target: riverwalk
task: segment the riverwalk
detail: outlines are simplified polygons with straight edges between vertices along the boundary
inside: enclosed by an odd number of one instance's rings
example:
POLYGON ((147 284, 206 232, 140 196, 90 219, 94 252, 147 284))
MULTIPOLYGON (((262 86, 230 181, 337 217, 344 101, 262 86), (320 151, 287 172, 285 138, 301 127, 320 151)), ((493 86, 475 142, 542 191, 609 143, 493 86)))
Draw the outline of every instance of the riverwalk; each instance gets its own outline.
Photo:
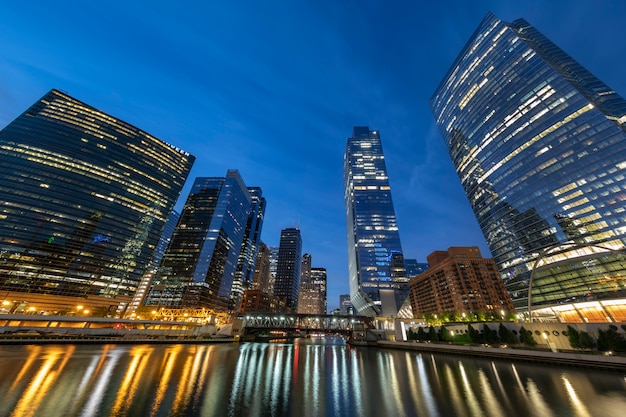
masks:
POLYGON ((471 346, 436 343, 388 341, 381 340, 367 345, 378 348, 400 349, 414 351, 446 354, 487 358, 514 361, 521 361, 541 364, 582 367, 615 371, 626 372, 626 357, 585 353, 555 352, 549 351, 479 346, 471 346))

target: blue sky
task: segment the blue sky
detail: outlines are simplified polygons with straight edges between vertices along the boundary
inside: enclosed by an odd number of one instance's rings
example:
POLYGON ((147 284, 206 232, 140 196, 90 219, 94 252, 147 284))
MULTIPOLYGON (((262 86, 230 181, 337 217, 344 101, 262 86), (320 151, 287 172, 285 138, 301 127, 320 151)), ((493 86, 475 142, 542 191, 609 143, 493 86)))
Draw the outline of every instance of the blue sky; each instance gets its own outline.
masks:
POLYGON ((328 268, 328 309, 337 308, 339 295, 348 291, 342 164, 346 141, 354 126, 367 126, 381 133, 405 257, 424 262, 428 253, 453 246, 478 245, 485 256, 490 255, 433 120, 427 101, 487 11, 508 22, 523 17, 622 96, 626 96, 626 2, 620 1, 366 1, 164 1, 3 1, 0 7, 0 129, 52 88, 57 88, 195 155, 197 159, 177 207, 181 206, 196 176, 224 176, 228 168, 238 169, 247 185, 261 186, 268 203, 262 239, 271 246, 278 245, 281 228, 300 225, 304 252, 312 254, 313 266, 328 268))

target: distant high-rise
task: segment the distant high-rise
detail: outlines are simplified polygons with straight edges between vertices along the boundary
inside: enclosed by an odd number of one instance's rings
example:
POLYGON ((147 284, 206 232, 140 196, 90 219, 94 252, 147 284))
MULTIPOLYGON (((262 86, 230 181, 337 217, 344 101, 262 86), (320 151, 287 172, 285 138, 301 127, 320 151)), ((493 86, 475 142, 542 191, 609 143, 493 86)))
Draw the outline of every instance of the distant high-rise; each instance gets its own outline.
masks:
POLYGON ((262 293, 273 294, 273 289, 270 289, 270 249, 262 240, 259 245, 257 260, 255 266, 255 273, 253 281, 252 289, 261 291, 262 293))
POLYGON ((52 90, 0 132, 0 290, 7 302, 17 301, 22 307, 30 303, 29 309, 52 312, 74 307, 77 303, 111 313, 130 302, 152 257, 165 223, 180 193, 195 157, 146 133, 135 127, 56 90, 52 90))
POLYGON ((231 292, 238 261, 244 242, 247 221, 252 204, 252 198, 237 170, 228 170, 226 177, 204 177, 196 178, 181 214, 180 219, 165 253, 145 304, 164 307, 206 308, 222 311, 228 310, 231 298, 231 292))
POLYGON ((305 284, 309 283, 311 276, 312 261, 312 257, 310 254, 306 253, 302 256, 301 269, 301 284, 305 284))
POLYGON ((278 263, 279 247, 269 247, 270 255, 269 259, 270 267, 270 275, 269 279, 268 288, 269 293, 274 294, 274 289, 278 267, 278 263))
POLYGON ((318 287, 319 291, 319 302, 320 314, 327 315, 327 272, 325 268, 315 267, 311 269, 310 283, 318 287))
POLYGON ((344 294, 340 295, 340 315, 351 315, 354 313, 352 304, 350 300, 350 294, 344 294))
POLYGON ((347 225, 350 294, 352 303, 359 315, 392 317, 396 315, 408 295, 408 287, 396 217, 379 132, 370 131, 368 127, 355 127, 351 138, 347 139, 346 152, 344 158, 344 176, 347 225))
POLYGON ((405 261, 406 275, 409 280, 427 270, 429 266, 428 263, 418 263, 416 259, 406 259, 405 257, 405 261))
POLYGON ((244 289, 250 289, 255 271, 255 265, 259 248, 261 233, 265 211, 266 201, 262 196, 262 191, 260 187, 248 187, 252 202, 248 215, 243 242, 239 256, 231 296, 231 310, 238 310, 237 306, 241 299, 244 289))
POLYGON ((302 256, 301 270, 300 291, 298 301, 298 314, 315 314, 317 315, 326 314, 326 269, 322 268, 312 268, 312 258, 310 254, 306 254, 302 256))
MULTIPOLYGON (((623 99, 523 19, 508 24, 488 13, 463 49, 431 99, 432 110, 462 184, 503 279, 517 309, 527 309, 529 282, 534 264, 539 260, 532 284, 532 306, 624 297, 626 290, 626 271, 623 266, 626 235, 626 212, 623 206, 626 187, 626 103, 623 99)), ((611 317, 617 322, 626 317, 626 311, 621 307, 621 313, 610 304, 601 301, 580 314, 587 320, 611 317)))
POLYGON ((285 299, 287 308, 292 312, 297 312, 298 300, 300 285, 301 257, 302 241, 299 228, 288 228, 281 231, 276 277, 274 285, 274 295, 285 299))

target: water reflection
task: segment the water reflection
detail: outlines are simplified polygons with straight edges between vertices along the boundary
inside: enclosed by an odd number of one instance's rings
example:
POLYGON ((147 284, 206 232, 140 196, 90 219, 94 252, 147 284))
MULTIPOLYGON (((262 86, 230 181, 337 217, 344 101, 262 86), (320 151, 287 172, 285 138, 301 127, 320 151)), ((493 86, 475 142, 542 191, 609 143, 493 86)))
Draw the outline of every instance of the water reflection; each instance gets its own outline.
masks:
POLYGON ((233 416, 485 416, 626 416, 626 382, 622 374, 608 372, 540 366, 369 348, 350 348, 337 339, 304 339, 294 343, 205 345, 67 346, 0 346, 0 416, 233 416))

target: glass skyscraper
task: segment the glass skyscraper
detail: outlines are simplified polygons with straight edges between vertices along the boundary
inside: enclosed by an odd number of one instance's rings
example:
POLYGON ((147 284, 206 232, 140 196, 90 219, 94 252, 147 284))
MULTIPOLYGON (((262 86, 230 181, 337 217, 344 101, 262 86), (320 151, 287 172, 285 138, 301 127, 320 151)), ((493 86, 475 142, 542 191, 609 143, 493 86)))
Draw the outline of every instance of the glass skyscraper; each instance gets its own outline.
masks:
POLYGON ((409 287, 405 269, 397 223, 379 131, 372 131, 367 127, 354 127, 352 137, 348 138, 344 160, 344 178, 347 227, 350 297, 358 315, 395 317, 408 294, 409 287))
POLYGON ((56 295, 58 310, 77 303, 117 309, 130 301, 152 256, 166 221, 172 210, 195 158, 188 153, 162 141, 135 127, 56 90, 52 90, 2 130, 0 135, 0 292, 6 302, 29 303, 38 310, 44 301, 56 295))
POLYGON ((262 228, 266 205, 266 201, 262 194, 262 189, 259 187, 247 187, 251 197, 251 204, 245 229, 243 242, 239 256, 231 297, 231 310, 237 310, 245 289, 249 289, 252 284, 255 272, 255 266, 259 249, 262 228))
POLYGON ((301 269, 302 257, 301 253, 302 249, 302 240, 299 228, 286 228, 281 231, 280 244, 279 243, 276 271, 276 276, 274 284, 274 296, 285 299, 287 309, 293 313, 297 312, 300 287, 301 269))
POLYGON ((623 252, 626 239, 626 103, 622 98, 524 20, 506 23, 489 13, 480 24, 431 98, 431 108, 462 184, 503 279, 517 309, 527 309, 529 287, 532 287, 532 307, 584 302, 571 319, 589 321, 615 319, 624 314, 601 300, 623 297, 626 286, 626 272, 623 252))
POLYGON ((167 249, 163 257, 145 304, 157 307, 192 308, 206 308, 222 312, 228 311, 231 299, 231 293, 238 261, 244 242, 246 227, 252 203, 252 198, 237 170, 228 170, 226 177, 200 177, 195 180, 167 249))

